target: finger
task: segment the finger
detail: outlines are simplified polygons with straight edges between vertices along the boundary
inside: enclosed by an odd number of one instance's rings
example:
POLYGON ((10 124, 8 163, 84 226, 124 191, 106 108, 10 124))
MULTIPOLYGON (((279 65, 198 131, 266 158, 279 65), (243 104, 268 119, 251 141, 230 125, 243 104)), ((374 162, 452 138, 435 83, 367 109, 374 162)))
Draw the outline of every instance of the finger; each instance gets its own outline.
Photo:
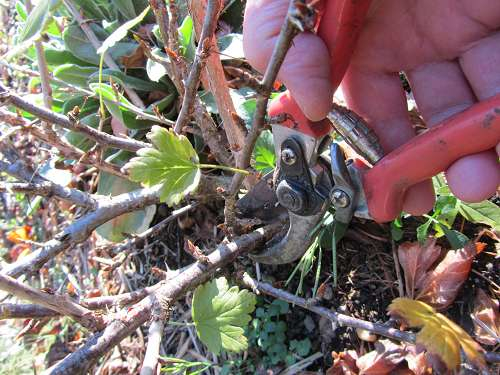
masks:
MULTIPOLYGON (((483 100, 500 93, 500 32, 496 32, 480 41, 463 53, 459 60, 462 70, 474 93, 479 100, 483 100)), ((479 166, 469 163, 462 163, 451 167, 447 175, 448 180, 455 181, 459 185, 454 187, 454 191, 457 195, 461 194, 463 200, 474 201, 486 199, 494 194, 500 184, 500 169, 498 164, 499 150, 500 146, 496 146, 496 152, 478 154, 474 160, 480 160, 476 163, 482 162, 481 167, 488 175, 487 180, 482 180, 481 185, 476 194, 472 194, 459 182, 461 176, 467 175, 472 173, 472 169, 476 169, 479 166), (460 170, 461 168, 468 168, 468 172, 460 170)), ((474 175, 475 178, 481 176, 474 175)))
MULTIPOLYGON (((419 110, 424 119, 429 126, 434 126, 449 117, 464 110, 473 104, 476 100, 475 96, 463 73, 459 63, 455 61, 446 61, 442 62, 426 64, 414 70, 407 72, 419 110)), ((498 166, 495 167, 494 153, 487 152, 468 156, 460 159, 451 165, 446 174, 449 186, 453 193, 460 199, 471 202, 477 202, 485 199, 494 194, 498 181, 498 166)))
MULTIPOLYGON (((355 63, 350 65, 342 83, 342 87, 348 106, 367 120, 378 136, 384 151, 388 153, 410 140, 415 136, 414 130, 408 117, 406 99, 398 74, 368 71, 357 67, 355 63)), ((404 211, 416 215, 420 215, 431 210, 434 203, 434 193, 431 181, 424 181, 412 187, 406 192, 403 207, 404 211)))
MULTIPOLYGON (((327 49, 321 38, 311 33, 300 33, 294 40, 278 75, 278 79, 283 82, 291 92, 296 102, 307 117, 314 121, 318 121, 324 118, 331 107, 333 93, 330 81, 329 56, 327 49)), ((246 7, 243 28, 243 42, 245 54, 248 60, 257 70, 264 72, 269 61, 288 9, 289 0, 249 0, 246 7)))

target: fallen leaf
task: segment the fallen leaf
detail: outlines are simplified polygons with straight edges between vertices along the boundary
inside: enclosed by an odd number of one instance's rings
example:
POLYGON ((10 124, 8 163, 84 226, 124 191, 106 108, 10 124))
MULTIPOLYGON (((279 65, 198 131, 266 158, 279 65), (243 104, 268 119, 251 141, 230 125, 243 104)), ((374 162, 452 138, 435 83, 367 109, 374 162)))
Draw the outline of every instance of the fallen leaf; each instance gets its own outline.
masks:
POLYGON ((22 225, 24 226, 18 227, 8 232, 6 236, 8 240, 14 243, 20 243, 31 239, 31 226, 27 225, 22 225))
POLYGON ((474 309, 472 313, 474 328, 474 333, 476 340, 486 345, 494 345, 499 344, 500 328, 499 301, 490 297, 481 289, 479 289, 476 296, 474 309))
POLYGON ((405 359, 407 363, 409 370, 411 370, 414 375, 421 375, 432 374, 432 367, 429 363, 427 359, 427 354, 424 350, 418 351, 416 345, 409 345, 406 347, 407 353, 405 359))
POLYGON ((399 261, 402 266, 404 272, 406 292, 412 299, 414 296, 414 291, 419 288, 428 270, 437 259, 441 253, 441 247, 436 244, 436 238, 429 238, 423 245, 418 242, 409 243, 409 242, 402 243, 398 248, 398 253, 399 261))
POLYGON ((358 375, 358 369, 356 365, 356 361, 358 357, 357 353, 353 350, 349 350, 345 352, 336 353, 338 352, 332 352, 333 364, 326 372, 326 375, 358 375))
POLYGON ((401 346, 396 344, 389 340, 380 340, 375 343, 375 350, 368 353, 357 359, 356 364, 359 370, 360 370, 359 375, 379 375, 391 373, 405 358, 406 351, 401 346))
POLYGON ((443 260, 437 265, 435 269, 427 273, 424 280, 421 281, 420 291, 416 299, 426 302, 438 310, 442 310, 452 304, 462 285, 467 278, 469 274, 473 260, 479 250, 473 242, 471 242, 461 249, 448 251, 443 260))
POLYGON ((442 314, 435 311, 432 307, 421 301, 417 301, 406 298, 396 298, 391 304, 388 309, 391 316, 400 318, 411 327, 416 328, 421 328, 416 337, 416 343, 424 346, 429 354, 437 356, 450 370, 454 370, 458 368, 460 364, 460 349, 462 349, 470 361, 481 368, 485 368, 484 351, 464 330, 452 321, 442 314))

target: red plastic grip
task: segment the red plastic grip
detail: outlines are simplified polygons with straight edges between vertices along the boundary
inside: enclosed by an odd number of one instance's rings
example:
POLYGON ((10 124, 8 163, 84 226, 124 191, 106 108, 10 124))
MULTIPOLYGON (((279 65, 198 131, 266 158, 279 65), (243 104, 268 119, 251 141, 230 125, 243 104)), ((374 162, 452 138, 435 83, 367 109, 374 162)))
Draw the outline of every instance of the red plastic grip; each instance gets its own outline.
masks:
MULTIPOLYGON (((331 65, 331 79, 334 90, 337 89, 347 69, 351 57, 365 17, 372 0, 324 0, 321 6, 318 34, 325 42, 329 49, 331 65)), ((292 116, 294 121, 286 121, 282 125, 288 127, 293 128, 307 135, 317 137, 321 137, 329 133, 331 129, 331 125, 328 120, 314 122, 307 119, 291 96, 288 90, 270 103, 269 114, 273 116, 284 113, 288 113, 292 116)))
POLYGON ((500 141, 500 94, 485 101, 478 103, 427 131, 392 152, 379 161, 373 168, 365 172, 363 176, 363 185, 367 200, 369 212, 374 219, 379 222, 386 222, 395 219, 402 209, 404 195, 408 187, 432 177, 445 170, 456 160, 467 155, 481 152, 495 147, 500 141))

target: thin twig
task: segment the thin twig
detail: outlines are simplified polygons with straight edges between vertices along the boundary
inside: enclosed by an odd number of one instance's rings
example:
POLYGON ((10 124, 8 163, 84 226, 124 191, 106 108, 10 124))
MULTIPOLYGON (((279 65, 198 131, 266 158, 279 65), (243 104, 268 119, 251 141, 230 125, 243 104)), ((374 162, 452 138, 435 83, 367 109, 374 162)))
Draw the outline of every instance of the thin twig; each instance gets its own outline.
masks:
MULTIPOLYGON (((416 341, 416 335, 410 332, 406 332, 377 323, 373 323, 346 315, 338 313, 327 308, 312 304, 307 300, 280 289, 274 288, 272 285, 255 280, 245 273, 242 278, 242 282, 251 289, 298 306, 313 312, 342 326, 362 329, 394 340, 402 341, 414 344, 416 341)), ((488 362, 495 363, 500 362, 500 354, 492 352, 485 353, 485 358, 488 362)))
MULTIPOLYGON (((237 167, 245 170, 250 167, 251 157, 257 140, 264 126, 268 102, 277 76, 282 64, 295 36, 297 35, 299 31, 296 25, 292 20, 294 13, 296 15, 295 0, 290 0, 289 8, 269 62, 266 69, 261 85, 262 89, 258 94, 256 102, 256 109, 253 117, 251 129, 245 139, 242 151, 237 161, 237 167)), ((245 176, 241 174, 235 174, 232 180, 230 189, 226 198, 226 204, 224 209, 226 230, 231 234, 235 231, 236 221, 234 213, 237 195, 245 176)))
MULTIPOLYGON (((89 194, 79 190, 66 187, 47 180, 36 174, 32 168, 22 161, 15 149, 6 143, 2 141, 2 151, 1 153, 10 163, 0 160, 0 171, 8 174, 21 180, 27 181, 29 185, 35 185, 40 188, 41 192, 46 191, 53 195, 77 205, 92 209, 96 207, 96 200, 89 194)), ((10 186, 17 186, 5 184, 6 189, 10 186)))
POLYGON ((157 368, 158 364, 159 354, 164 325, 162 317, 158 317, 153 319, 150 325, 148 333, 148 339, 146 351, 140 373, 140 375, 152 375, 157 373, 157 368))
POLYGON ((74 221, 54 238, 44 243, 42 247, 34 251, 25 257, 15 262, 4 267, 0 273, 14 277, 18 277, 22 274, 29 273, 37 270, 54 257, 68 248, 86 240, 95 229, 99 226, 114 218, 126 213, 139 210, 145 207, 159 202, 159 187, 142 189, 118 195, 110 199, 98 200, 97 209, 89 213, 74 221))
MULTIPOLYGON (((101 47, 101 43, 89 25, 89 21, 85 19, 77 8, 73 1, 69 0, 64 0, 63 2, 68 10, 74 18, 78 23, 80 27, 85 34, 92 45, 97 51, 101 47)), ((132 89, 124 85, 124 89, 133 104, 142 109, 146 107, 136 92, 132 89)), ((116 70, 120 70, 119 66, 118 66, 109 53, 105 53, 104 60, 107 66, 111 69, 116 70)))
POLYGON ((400 297, 404 297, 403 279, 401 273, 401 272, 397 250, 394 240, 391 241, 391 242, 393 257, 394 264, 398 281, 398 289, 399 295, 400 297))
MULTIPOLYGON (((92 336, 82 348, 71 354, 51 369, 51 374, 84 374, 97 360, 149 319, 156 300, 155 296, 150 296, 121 314, 118 314, 119 318, 109 323, 102 333, 92 336)), ((189 290, 204 282, 221 267, 232 261, 244 252, 253 250, 260 246, 274 236, 280 229, 283 224, 279 223, 260 228, 253 232, 240 237, 229 243, 220 245, 217 249, 208 256, 210 261, 208 264, 194 263, 176 277, 164 283, 155 295, 160 300, 167 300, 174 301, 183 295, 189 290)))
POLYGON ((208 0, 208 4, 199 43, 197 47, 193 63, 192 63, 188 77, 185 84, 182 106, 174 128, 175 133, 180 133, 182 129, 188 122, 192 114, 196 94, 200 81, 200 75, 204 61, 208 56, 211 40, 216 27, 219 7, 219 0, 208 0))
POLYGON ((55 317, 60 315, 60 313, 51 309, 39 305, 33 304, 24 304, 2 303, 0 306, 0 320, 7 319, 35 319, 49 317, 55 317))
MULTIPOLYGON (((74 189, 67 188, 61 185, 56 184, 50 181, 38 183, 0 183, 0 192, 13 192, 50 197, 54 196, 75 204, 89 208, 94 208, 96 204, 96 200, 84 192, 74 189)), ((6 164, 0 161, 0 171, 8 171, 6 164)))
POLYGON ((104 328, 104 320, 101 316, 96 314, 74 302, 69 298, 65 296, 43 292, 29 286, 23 284, 11 277, 0 274, 0 289, 8 292, 19 298, 28 300, 49 309, 59 312, 64 315, 70 316, 85 327, 92 330, 100 330, 104 328))
POLYGON ((128 138, 118 137, 99 131, 78 121, 74 121, 68 117, 38 106, 32 103, 9 91, 0 85, 0 105, 3 103, 8 103, 33 115, 46 122, 58 125, 66 129, 81 133, 100 144, 100 146, 117 148, 135 152, 141 148, 152 146, 148 143, 139 141, 128 138))
MULTIPOLYGON (((49 76, 48 77, 51 82, 60 86, 63 86, 78 92, 91 96, 95 95, 93 92, 71 84, 64 81, 54 76, 49 72, 49 76)), ((26 67, 0 60, 0 65, 1 65, 9 69, 14 70, 26 75, 33 77, 40 77, 40 73, 26 67)))

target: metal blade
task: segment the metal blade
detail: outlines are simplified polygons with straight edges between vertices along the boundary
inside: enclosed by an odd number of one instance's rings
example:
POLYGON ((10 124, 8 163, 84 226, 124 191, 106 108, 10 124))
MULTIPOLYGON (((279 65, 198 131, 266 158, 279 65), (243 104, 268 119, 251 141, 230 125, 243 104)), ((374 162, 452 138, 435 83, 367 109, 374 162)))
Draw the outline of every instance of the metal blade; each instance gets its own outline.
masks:
POLYGON ((243 218, 257 218, 266 222, 274 220, 285 213, 286 213, 286 209, 280 205, 272 187, 273 181, 273 172, 270 172, 263 177, 251 190, 236 203, 237 212, 237 216, 243 218))
POLYGON ((266 244, 268 248, 262 252, 257 254, 249 254, 253 260, 266 264, 284 264, 292 262, 300 258, 305 252, 311 244, 314 239, 313 230, 321 220, 327 209, 326 203, 320 212, 310 216, 300 216, 289 212, 290 225, 286 235, 277 241, 266 244))

